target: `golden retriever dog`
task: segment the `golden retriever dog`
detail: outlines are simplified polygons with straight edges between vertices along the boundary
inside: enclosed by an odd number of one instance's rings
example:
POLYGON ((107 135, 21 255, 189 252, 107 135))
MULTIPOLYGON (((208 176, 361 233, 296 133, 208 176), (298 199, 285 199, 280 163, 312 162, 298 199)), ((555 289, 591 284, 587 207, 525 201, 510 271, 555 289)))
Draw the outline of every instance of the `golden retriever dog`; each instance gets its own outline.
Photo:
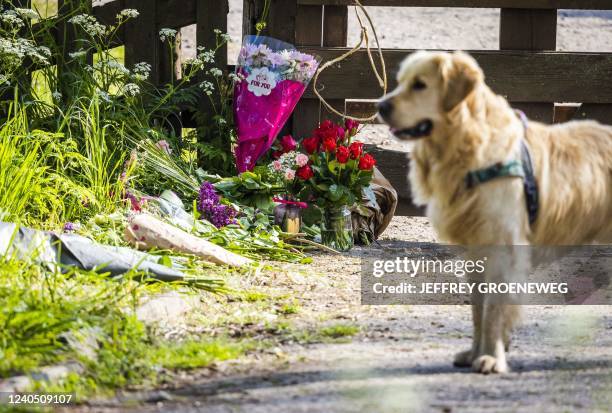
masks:
MULTIPOLYGON (((415 203, 426 206, 427 216, 443 242, 468 246, 487 245, 577 245, 612 242, 612 128, 593 121, 575 121, 551 126, 531 121, 523 121, 502 96, 497 95, 485 84, 483 72, 474 59, 466 53, 420 52, 407 56, 398 73, 398 87, 379 102, 379 115, 398 139, 413 141, 414 145, 410 155, 410 181, 415 203), (539 201, 536 220, 530 224, 523 179, 519 176, 503 176, 475 186, 466 185, 466 177, 470 172, 513 161, 521 161, 522 146, 527 147, 531 158, 539 201)), ((506 356, 512 327, 518 317, 520 306, 495 303, 486 298, 472 301, 474 333, 471 349, 456 355, 455 365, 468 366, 480 373, 503 373, 508 371, 506 356)), ((528 257, 515 257, 513 268, 499 266, 486 269, 488 278, 514 281, 526 269, 528 257)))

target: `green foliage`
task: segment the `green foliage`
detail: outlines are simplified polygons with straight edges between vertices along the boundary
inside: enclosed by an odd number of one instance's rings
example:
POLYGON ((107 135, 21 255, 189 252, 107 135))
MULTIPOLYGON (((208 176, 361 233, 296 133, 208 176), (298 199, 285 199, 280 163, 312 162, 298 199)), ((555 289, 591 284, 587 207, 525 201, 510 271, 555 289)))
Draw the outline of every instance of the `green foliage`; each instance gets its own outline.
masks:
POLYGON ((335 339, 353 336, 359 332, 359 327, 354 325, 346 324, 337 324, 325 327, 320 330, 320 336, 335 339))
POLYGON ((6 377, 11 374, 28 372, 41 365, 59 362, 71 357, 79 356, 66 343, 66 333, 79 331, 98 326, 104 329, 100 337, 102 341, 127 321, 121 308, 133 308, 141 294, 147 291, 152 292, 159 287, 155 284, 146 285, 133 282, 130 275, 110 281, 106 275, 74 269, 62 274, 58 269, 50 270, 42 266, 14 259, 0 258, 0 265, 0 355, 0 377, 6 377))
POLYGON ((220 339, 194 340, 192 339, 179 343, 164 343, 158 347, 150 357, 154 363, 167 369, 194 369, 208 366, 214 362, 237 358, 254 347, 254 343, 247 341, 230 341, 222 338, 220 339))
POLYGON ((27 110, 16 102, 9 106, 9 118, 0 128, 0 204, 0 211, 4 212, 4 219, 19 220, 25 223, 57 223, 83 212, 82 200, 95 198, 88 187, 81 185, 66 173, 66 170, 83 164, 87 160, 78 153, 75 141, 64 137, 61 133, 53 133, 40 130, 32 130, 28 127, 27 110))

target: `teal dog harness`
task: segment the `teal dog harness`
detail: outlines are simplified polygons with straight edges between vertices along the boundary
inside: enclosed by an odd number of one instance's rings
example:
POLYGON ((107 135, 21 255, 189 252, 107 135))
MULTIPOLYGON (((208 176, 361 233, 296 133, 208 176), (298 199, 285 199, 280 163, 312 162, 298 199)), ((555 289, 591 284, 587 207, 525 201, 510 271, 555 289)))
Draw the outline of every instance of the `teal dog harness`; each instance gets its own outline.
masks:
MULTIPOLYGON (((521 159, 504 162, 499 162, 488 167, 468 172, 465 178, 467 188, 471 189, 478 185, 494 179, 506 177, 520 177, 523 181, 524 192, 526 200, 526 206, 530 225, 534 224, 537 217, 539 206, 539 201, 537 183, 529 150, 524 139, 521 139, 521 159)), ((522 111, 516 111, 524 127, 524 134, 527 135, 527 119, 525 115, 522 111)))

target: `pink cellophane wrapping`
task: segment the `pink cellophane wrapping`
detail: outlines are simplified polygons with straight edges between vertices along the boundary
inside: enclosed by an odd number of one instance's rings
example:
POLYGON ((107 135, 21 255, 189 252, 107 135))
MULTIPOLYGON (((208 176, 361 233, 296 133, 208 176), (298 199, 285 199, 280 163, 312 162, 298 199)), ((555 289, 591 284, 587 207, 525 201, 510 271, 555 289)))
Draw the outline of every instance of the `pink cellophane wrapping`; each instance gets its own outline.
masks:
POLYGON ((252 169, 259 158, 270 148, 284 124, 288 119, 305 90, 306 85, 298 81, 290 80, 283 80, 271 91, 270 95, 259 97, 248 91, 246 81, 236 84, 234 94, 236 102, 234 106, 234 116, 238 138, 238 145, 236 149, 236 158, 238 170, 242 172, 252 169))
POLYGON ((269 71, 277 74, 277 85, 266 95, 256 96, 249 88, 248 76, 251 67, 244 63, 238 65, 237 74, 244 78, 234 86, 234 119, 238 140, 235 152, 237 168, 239 172, 252 170, 259 158, 269 150, 303 94, 318 64, 314 57, 298 53, 292 46, 274 39, 250 36, 246 36, 240 56, 249 48, 253 49, 258 47, 249 42, 264 44, 276 53, 282 51, 289 56, 296 56, 309 64, 301 67, 295 79, 288 78, 274 65, 270 64, 269 71))

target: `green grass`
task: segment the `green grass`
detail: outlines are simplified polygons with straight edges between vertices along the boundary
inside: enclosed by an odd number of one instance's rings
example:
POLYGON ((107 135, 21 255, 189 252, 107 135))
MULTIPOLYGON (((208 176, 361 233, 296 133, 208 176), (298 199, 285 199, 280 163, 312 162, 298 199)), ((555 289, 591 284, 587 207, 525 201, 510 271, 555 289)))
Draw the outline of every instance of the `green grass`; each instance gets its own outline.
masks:
POLYGON ((165 283, 142 283, 133 280, 134 274, 112 279, 101 274, 73 269, 64 275, 58 271, 50 271, 42 266, 14 259, 0 259, 0 378, 34 373, 44 366, 73 361, 79 362, 85 369, 83 373, 68 378, 62 383, 39 383, 37 388, 52 389, 77 392, 80 400, 99 393, 104 394, 116 388, 143 384, 154 385, 159 378, 160 368, 171 370, 205 367, 215 362, 238 357, 254 347, 254 343, 247 341, 232 341, 221 338, 193 338, 180 342, 160 341, 152 330, 136 319, 134 312, 142 296, 155 294, 173 287, 165 283))
POLYGON ((355 335, 359 332, 359 327, 354 325, 348 324, 337 324, 325 327, 324 327, 319 330, 319 333, 322 337, 327 338, 337 339, 342 338, 351 337, 355 335))
POLYGON ((152 354, 151 359, 154 363, 167 369, 192 369, 210 366, 212 363, 237 358, 243 355, 247 351, 255 348, 255 343, 247 340, 237 341, 231 341, 224 338, 212 339, 196 340, 192 339, 179 343, 165 343, 159 346, 152 354))

